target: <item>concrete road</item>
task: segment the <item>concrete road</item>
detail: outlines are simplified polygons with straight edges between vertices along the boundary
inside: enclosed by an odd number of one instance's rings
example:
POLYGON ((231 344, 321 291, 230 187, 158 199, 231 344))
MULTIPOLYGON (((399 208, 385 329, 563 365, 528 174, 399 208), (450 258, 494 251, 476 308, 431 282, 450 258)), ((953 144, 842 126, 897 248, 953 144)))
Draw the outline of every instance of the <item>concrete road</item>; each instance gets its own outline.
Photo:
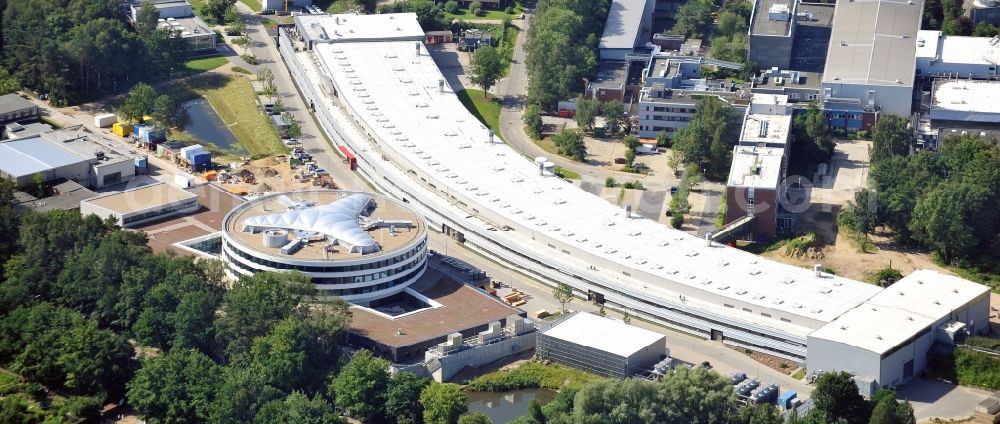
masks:
POLYGON ((971 416, 977 403, 989 397, 992 393, 987 391, 968 387, 962 387, 936 380, 918 379, 899 389, 897 398, 909 400, 914 408, 914 413, 918 422, 939 418, 944 420, 961 419, 971 416))

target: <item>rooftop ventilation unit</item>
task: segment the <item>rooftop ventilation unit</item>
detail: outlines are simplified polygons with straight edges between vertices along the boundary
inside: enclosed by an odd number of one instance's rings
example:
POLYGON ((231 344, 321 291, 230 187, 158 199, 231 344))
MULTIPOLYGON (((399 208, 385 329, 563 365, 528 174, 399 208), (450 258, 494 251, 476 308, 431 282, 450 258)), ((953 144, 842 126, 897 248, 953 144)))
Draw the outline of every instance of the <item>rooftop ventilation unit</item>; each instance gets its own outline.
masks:
POLYGON ((747 291, 743 289, 740 289, 736 291, 735 294, 739 295, 743 295, 747 293, 747 291))
POLYGON ((832 291, 833 290, 828 287, 824 287, 819 290, 819 293, 824 294, 828 294, 832 292, 832 291))

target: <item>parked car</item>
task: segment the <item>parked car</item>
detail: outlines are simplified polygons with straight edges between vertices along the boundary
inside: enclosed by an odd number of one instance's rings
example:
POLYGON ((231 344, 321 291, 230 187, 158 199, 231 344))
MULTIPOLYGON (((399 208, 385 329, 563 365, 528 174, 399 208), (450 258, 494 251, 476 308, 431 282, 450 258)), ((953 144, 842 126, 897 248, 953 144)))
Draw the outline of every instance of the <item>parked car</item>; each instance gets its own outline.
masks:
POLYGON ((257 14, 262 15, 274 15, 276 12, 276 10, 272 9, 263 9, 257 14))
POLYGON ((625 158, 621 157, 617 158, 615 158, 614 161, 615 164, 624 164, 626 163, 625 158))
POLYGON ((284 139, 282 140, 283 144, 287 146, 291 146, 300 144, 300 141, 296 138, 287 138, 289 139, 284 139))

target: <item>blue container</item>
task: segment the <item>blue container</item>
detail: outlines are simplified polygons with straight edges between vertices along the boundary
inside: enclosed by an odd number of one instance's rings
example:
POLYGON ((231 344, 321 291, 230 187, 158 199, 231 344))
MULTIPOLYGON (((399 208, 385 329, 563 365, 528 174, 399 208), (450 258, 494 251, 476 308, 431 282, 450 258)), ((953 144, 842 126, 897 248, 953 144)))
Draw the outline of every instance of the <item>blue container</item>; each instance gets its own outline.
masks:
POLYGON ((794 403, 794 400, 797 396, 796 392, 792 391, 787 391, 779 396, 777 400, 777 404, 783 409, 787 411, 791 409, 794 403))
POLYGON ((196 165, 206 164, 211 162, 211 152, 204 152, 202 153, 196 154, 191 162, 196 165))
POLYGON ((136 168, 145 169, 147 166, 147 158, 146 156, 143 156, 135 158, 134 163, 136 168))

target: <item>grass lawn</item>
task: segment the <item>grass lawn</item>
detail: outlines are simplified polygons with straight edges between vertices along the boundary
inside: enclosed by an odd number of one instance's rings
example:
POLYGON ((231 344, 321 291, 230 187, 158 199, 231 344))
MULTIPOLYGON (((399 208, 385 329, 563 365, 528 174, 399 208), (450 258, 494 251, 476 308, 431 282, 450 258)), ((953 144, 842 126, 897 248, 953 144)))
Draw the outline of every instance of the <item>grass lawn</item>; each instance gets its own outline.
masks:
POLYGON ((457 19, 469 21, 482 20, 501 20, 506 17, 514 19, 520 15, 523 11, 523 7, 519 4, 514 7, 513 13, 509 14, 502 10, 481 9, 482 16, 473 15, 471 11, 467 8, 461 8, 460 7, 456 14, 444 13, 446 21, 450 22, 457 19))
POLYGON ((189 61, 184 62, 184 67, 187 73, 193 74, 208 71, 224 65, 229 61, 226 58, 219 55, 213 55, 211 56, 201 57, 188 60, 189 61))
POLYGON ((250 8, 254 11, 257 12, 261 11, 263 7, 262 7, 261 3, 256 0, 238 0, 250 8))
POLYGON ((537 146, 541 148, 547 153, 554 155, 559 155, 558 150, 550 136, 548 136, 538 140, 533 140, 537 146))
POLYGON ((214 110, 229 127, 240 144, 255 158, 287 153, 288 149, 281 143, 267 116, 256 106, 255 95, 247 79, 220 75, 207 75, 173 84, 159 91, 175 95, 179 101, 188 100, 198 96, 205 96, 214 110))
POLYGON ((458 92, 457 95, 459 99, 467 109, 489 128, 493 130, 497 137, 502 138, 500 131, 499 118, 501 107, 500 99, 488 93, 488 98, 484 98, 484 91, 476 89, 467 89, 458 92))
POLYGON ((568 179, 579 179, 581 178, 580 174, 570 170, 557 166, 555 168, 555 173, 563 178, 568 179))

